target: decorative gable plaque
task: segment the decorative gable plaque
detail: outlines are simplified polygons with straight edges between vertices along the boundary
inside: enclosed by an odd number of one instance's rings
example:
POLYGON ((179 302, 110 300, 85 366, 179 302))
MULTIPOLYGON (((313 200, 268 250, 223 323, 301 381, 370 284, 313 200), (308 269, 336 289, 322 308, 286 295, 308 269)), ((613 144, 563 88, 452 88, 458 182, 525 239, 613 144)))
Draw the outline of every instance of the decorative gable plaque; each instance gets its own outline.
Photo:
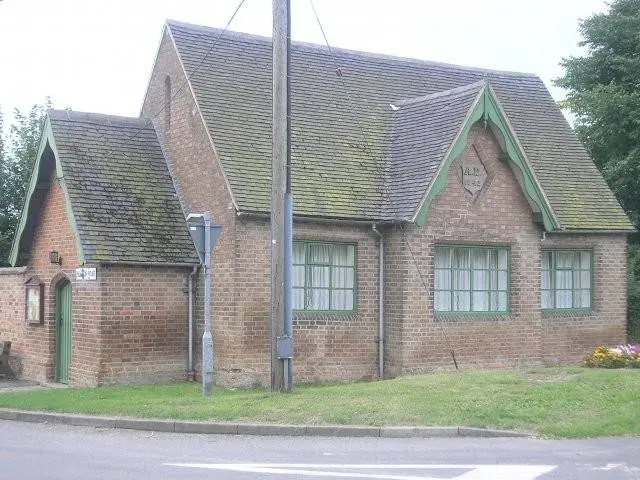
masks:
POLYGON ((464 188, 472 194, 474 194, 481 190, 487 177, 487 173, 477 153, 470 158, 464 160, 461 167, 462 171, 462 183, 464 188))

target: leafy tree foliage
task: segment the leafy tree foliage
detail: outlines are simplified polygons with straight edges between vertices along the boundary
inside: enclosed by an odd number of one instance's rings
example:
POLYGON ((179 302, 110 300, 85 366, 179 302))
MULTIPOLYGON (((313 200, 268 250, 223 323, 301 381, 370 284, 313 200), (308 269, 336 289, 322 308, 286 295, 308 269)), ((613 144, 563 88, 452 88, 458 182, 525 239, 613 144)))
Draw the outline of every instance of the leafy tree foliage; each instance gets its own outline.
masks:
POLYGON ((8 259, 14 234, 25 198, 26 190, 37 152, 46 108, 50 107, 49 101, 44 105, 33 105, 28 112, 24 113, 16 108, 14 112, 14 121, 10 127, 6 142, 2 135, 2 127, 3 119, 0 111, 0 266, 8 266, 8 259))
MULTIPOLYGON (((565 75, 556 81, 557 85, 567 89, 568 95, 564 105, 576 115, 576 131, 637 228, 640 229, 640 0, 612 0, 607 13, 596 14, 581 22, 580 30, 583 40, 579 45, 587 47, 587 56, 564 58, 565 75)), ((636 235, 629 248, 628 315, 628 332, 630 341, 640 341, 640 236, 636 235)))
POLYGON ((564 58, 565 75, 554 83, 568 90, 567 100, 563 103, 576 115, 575 130, 584 143, 609 184, 636 226, 640 228, 640 0, 613 0, 607 12, 593 15, 580 23, 580 32, 583 39, 580 45, 587 47, 587 55, 580 57, 564 58))

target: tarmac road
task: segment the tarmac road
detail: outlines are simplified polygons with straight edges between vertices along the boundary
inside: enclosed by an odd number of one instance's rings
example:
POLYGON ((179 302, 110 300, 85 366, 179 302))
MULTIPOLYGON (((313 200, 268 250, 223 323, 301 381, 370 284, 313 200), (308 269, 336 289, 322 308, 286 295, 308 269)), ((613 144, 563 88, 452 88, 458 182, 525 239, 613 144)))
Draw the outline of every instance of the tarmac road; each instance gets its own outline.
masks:
POLYGON ((593 479, 640 479, 640 438, 633 437, 579 440, 551 440, 519 438, 356 438, 316 437, 289 437, 163 433, 63 425, 26 423, 0 420, 0 479, 233 479, 275 479, 354 478, 399 480, 444 479, 474 480, 593 479))

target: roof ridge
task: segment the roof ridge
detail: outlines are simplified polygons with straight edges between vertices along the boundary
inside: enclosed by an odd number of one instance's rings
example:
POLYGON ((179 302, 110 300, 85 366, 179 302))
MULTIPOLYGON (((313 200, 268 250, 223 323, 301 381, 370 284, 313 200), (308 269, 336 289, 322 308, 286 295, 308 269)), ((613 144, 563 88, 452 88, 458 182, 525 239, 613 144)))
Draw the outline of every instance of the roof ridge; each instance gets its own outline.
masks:
POLYGON ((152 125, 148 125, 139 117, 132 117, 92 112, 76 111, 69 109, 55 109, 51 108, 47 110, 47 115, 53 120, 61 120, 75 122, 79 122, 117 127, 129 126, 144 129, 152 129, 152 125))
POLYGON ((419 97, 412 98, 410 99, 397 101, 393 106, 402 107, 424 102, 435 99, 440 97, 449 96, 455 97, 459 95, 483 86, 487 83, 485 79, 459 87, 434 93, 419 97))
MULTIPOLYGON (((511 71, 461 65, 457 64, 400 56, 332 46, 331 48, 333 52, 363 58, 392 61, 394 62, 436 66, 456 70, 471 71, 481 73, 509 76, 540 78, 535 73, 511 71)), ((166 23, 169 28, 173 26, 192 30, 207 34, 222 34, 224 37, 237 39, 260 44, 271 43, 271 37, 255 34, 195 24, 168 19, 166 23)), ((327 46, 310 42, 298 41, 292 41, 292 46, 308 50, 316 51, 320 50, 327 54, 327 46)))

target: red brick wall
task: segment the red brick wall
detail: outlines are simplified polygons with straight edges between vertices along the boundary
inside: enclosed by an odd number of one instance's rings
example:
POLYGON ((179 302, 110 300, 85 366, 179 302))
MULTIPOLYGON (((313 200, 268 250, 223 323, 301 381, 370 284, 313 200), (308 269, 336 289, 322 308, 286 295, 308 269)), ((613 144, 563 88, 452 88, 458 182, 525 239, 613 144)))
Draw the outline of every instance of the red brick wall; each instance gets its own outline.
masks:
POLYGON ((24 284, 26 280, 25 275, 26 267, 17 268, 0 268, 0 341, 12 341, 10 364, 16 375, 22 375, 27 362, 27 368, 31 368, 32 361, 27 360, 26 343, 24 339, 28 331, 25 316, 25 289, 24 284))
POLYGON ((593 275, 594 285, 593 292, 594 314, 585 316, 576 315, 552 316, 542 313, 542 357, 545 364, 553 365, 579 362, 593 346, 624 343, 626 338, 627 288, 626 238, 622 235, 547 235, 552 242, 547 248, 569 247, 591 249, 593 253, 593 275))
MULTIPOLYGON (((23 285, 18 286, 20 279, 13 277, 9 303, 13 304, 6 316, 4 311, 0 313, 0 335, 12 341, 12 354, 21 365, 22 376, 40 381, 52 381, 55 375, 55 288, 59 280, 70 279, 72 284, 72 312, 73 316, 72 353, 69 375, 69 384, 95 384, 98 372, 98 357, 99 349, 97 319, 100 306, 100 296, 96 283, 75 281, 75 269, 78 264, 75 238, 68 219, 64 193, 54 174, 40 214, 40 219, 36 228, 29 261, 21 283, 36 275, 44 285, 44 321, 42 325, 28 325, 24 318, 25 293, 23 285), (50 264, 49 251, 59 251, 63 265, 50 264)), ((4 293, 1 302, 6 302, 4 293)))
MULTIPOLYGON (((146 118, 151 118, 162 145, 174 183, 185 215, 192 213, 212 212, 215 223, 222 225, 223 230, 214 253, 213 270, 213 310, 212 332, 214 340, 214 372, 221 375, 215 380, 224 384, 227 372, 231 372, 236 368, 233 364, 237 344, 238 332, 235 309, 236 211, 215 151, 211 143, 201 116, 188 86, 183 86, 186 78, 170 38, 166 33, 162 40, 141 114, 146 118), (165 102, 165 78, 170 77, 172 89, 171 116, 170 124, 167 124, 165 113, 154 115, 161 110, 165 102), (175 94, 181 85, 183 90, 175 94)), ((202 271, 197 279, 198 292, 195 303, 198 329, 195 335, 195 347, 200 358, 203 323, 203 308, 202 271)))
MULTIPOLYGON (((357 274, 357 310, 352 314, 335 314, 304 312, 294 314, 294 369, 296 382, 323 380, 350 380, 375 377, 377 370, 377 318, 378 314, 377 285, 378 278, 377 261, 377 239, 370 226, 358 227, 352 225, 324 224, 297 221, 294 226, 294 240, 313 240, 356 244, 357 274)), ((269 221, 245 218, 237 224, 237 241, 236 288, 239 293, 236 298, 237 330, 234 337, 235 350, 229 353, 233 370, 227 372, 228 383, 247 385, 256 383, 266 385, 270 382, 269 362, 270 266, 269 221)))
POLYGON ((463 367, 509 367, 544 363, 578 362, 589 349, 598 344, 624 341, 625 309, 625 236, 597 236, 551 235, 556 245, 593 248, 595 257, 595 310, 587 317, 543 317, 540 305, 540 251, 541 229, 532 222, 532 212, 509 165, 500 161, 501 150, 493 136, 478 126, 472 129, 466 151, 450 168, 447 184, 431 205, 426 226, 422 228, 410 227, 394 231, 389 242, 388 334, 389 346, 400 349, 402 353, 390 359, 392 372, 417 372, 453 366, 450 350, 454 349, 459 364, 463 367), (510 248, 510 312, 503 315, 469 316, 453 314, 433 317, 433 246, 439 244, 505 245, 510 248), (463 188, 460 173, 461 163, 473 155, 472 144, 478 150, 488 173, 483 189, 474 196, 463 188))
POLYGON ((159 267, 102 266, 99 273, 99 282, 102 293, 102 308, 100 321, 101 353, 101 382, 107 383, 136 382, 156 382, 166 380, 184 379, 187 365, 187 340, 188 324, 186 288, 188 271, 183 268, 159 267))

